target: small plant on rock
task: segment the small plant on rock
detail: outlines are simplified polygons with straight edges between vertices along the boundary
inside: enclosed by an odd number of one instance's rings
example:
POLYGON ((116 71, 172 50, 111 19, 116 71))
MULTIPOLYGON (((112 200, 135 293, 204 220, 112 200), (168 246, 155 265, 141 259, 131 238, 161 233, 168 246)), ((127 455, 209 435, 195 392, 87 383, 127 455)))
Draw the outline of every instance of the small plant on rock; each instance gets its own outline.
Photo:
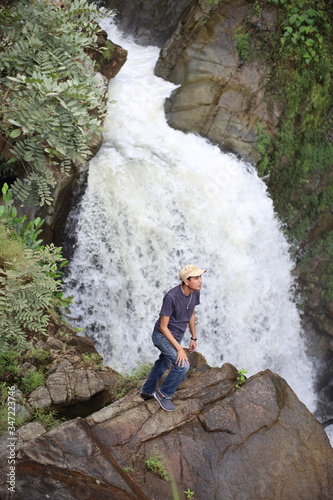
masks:
POLYGON ((36 421, 40 422, 41 425, 47 429, 45 430, 50 430, 64 421, 64 419, 61 419, 57 418, 57 412, 55 411, 48 411, 48 410, 37 407, 35 407, 33 411, 33 420, 36 421))
POLYGON ((43 373, 34 369, 28 369, 25 374, 20 381, 20 389, 21 387, 23 393, 30 393, 36 389, 44 384, 45 377, 43 373))
POLYGON ((154 446, 152 450, 148 459, 144 462, 147 469, 156 475, 162 478, 163 480, 168 481, 170 480, 169 477, 168 473, 163 463, 163 459, 164 459, 163 455, 159 454, 154 446))
POLYGON ((82 357, 84 363, 89 366, 96 370, 100 369, 103 363, 103 358, 100 354, 96 353, 91 353, 93 354, 83 354, 82 357))
POLYGON ((184 492, 184 493, 186 497, 186 499, 192 499, 192 498, 195 493, 196 492, 191 491, 189 488, 185 491, 184 492))
POLYGON ((238 377, 237 375, 236 380, 235 389, 241 388, 240 387, 245 383, 246 379, 246 376, 244 375, 248 372, 246 370, 242 368, 242 369, 238 371, 238 377))
POLYGON ((134 468, 131 466, 125 466, 121 468, 125 471, 123 472, 132 473, 134 472, 134 468))

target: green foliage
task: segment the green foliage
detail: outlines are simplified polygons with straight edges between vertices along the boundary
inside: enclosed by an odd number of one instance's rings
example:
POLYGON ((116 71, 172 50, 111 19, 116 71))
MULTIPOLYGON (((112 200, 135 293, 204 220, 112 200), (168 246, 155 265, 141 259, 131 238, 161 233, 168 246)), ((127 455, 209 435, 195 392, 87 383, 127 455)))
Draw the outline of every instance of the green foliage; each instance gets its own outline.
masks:
POLYGON ((19 352, 12 350, 8 350, 0 354, 0 380, 9 380, 13 381, 16 380, 19 373, 20 372, 18 359, 19 357, 19 352))
POLYGON ((61 249, 51 245, 43 246, 38 238, 43 220, 38 219, 27 223, 25 217, 17 217, 17 212, 12 203, 12 195, 6 184, 2 189, 4 204, 0 209, 0 330, 2 334, 0 340, 0 353, 10 346, 21 352, 26 347, 26 337, 29 332, 45 333, 49 320, 51 308, 57 307, 66 300, 62 298, 61 267, 65 265, 66 261, 61 254, 61 249), (13 247, 15 252, 11 253, 13 247))
POLYGON ((137 387, 138 383, 147 377, 151 369, 152 365, 150 364, 142 364, 137 368, 133 370, 130 374, 124 376, 120 376, 117 385, 117 392, 115 398, 119 399, 123 397, 127 394, 133 389, 137 387))
POLYGON ((242 369, 238 371, 238 375, 236 378, 235 389, 239 389, 246 381, 246 376, 244 375, 248 372, 246 370, 242 368, 242 369))
POLYGON ((44 384, 45 377, 44 373, 45 369, 45 361, 48 360, 49 352, 40 350, 30 349, 21 354, 11 348, 0 354, 0 380, 6 381, 11 383, 15 383, 20 390, 24 393, 29 393, 38 387, 44 384), (27 370, 22 368, 22 364, 26 362, 32 362, 34 367, 27 370))
POLYGON ((43 374, 46 368, 47 370, 50 362, 50 351, 41 349, 29 348, 24 354, 24 359, 25 359, 32 364, 37 367, 37 369, 43 372, 43 374))
POLYGON ((280 40, 282 45, 294 44, 301 52, 301 56, 307 65, 312 61, 318 62, 326 47, 324 43, 324 37, 329 30, 330 26, 326 21, 324 11, 311 8, 306 9, 306 2, 300 2, 296 5, 290 5, 286 4, 287 13, 288 15, 283 24, 284 33, 280 40))
POLYGON ((2 166, 7 171, 8 163, 23 163, 28 171, 25 181, 16 180, 12 188, 16 196, 26 205, 51 204, 52 200, 51 191, 56 183, 52 170, 56 168, 63 172, 68 172, 73 162, 84 163, 90 154, 87 142, 90 136, 99 132, 106 111, 104 86, 93 68, 93 62, 86 53, 88 49, 96 49, 97 34, 100 30, 96 18, 107 15, 106 11, 85 0, 63 0, 60 6, 46 0, 37 0, 30 2, 18 2, 11 8, 0 7, 0 21, 2 28, 2 42, 0 52, 0 129, 10 147, 10 153, 14 156, 2 166))
POLYGON ((305 251, 299 264, 299 270, 303 273, 304 279, 308 282, 309 287, 323 290, 322 299, 322 304, 328 303, 333 300, 333 282, 332 278, 333 274, 333 232, 330 231, 321 239, 315 242, 315 244, 310 247, 305 251), (323 269, 323 272, 320 278, 314 276, 316 265, 318 265, 318 260, 315 258, 320 254, 321 256, 320 265, 323 269))
POLYGON ((0 382, 0 434, 8 429, 8 406, 7 402, 8 390, 7 386, 4 382, 0 382))
POLYGON ((147 469, 164 480, 169 482, 169 476, 167 471, 163 463, 164 458, 163 455, 159 454, 155 447, 156 446, 154 446, 148 458, 144 462, 147 469))
POLYGON ((271 139, 269 135, 265 132, 264 127, 260 121, 257 121, 256 125, 257 131, 257 142, 256 144, 258 149, 261 154, 262 159, 258 167, 258 174, 262 177, 268 173, 269 167, 269 161, 268 156, 269 148, 271 144, 271 139))
POLYGON ((236 46, 239 57, 244 61, 248 59, 250 51, 250 37, 249 33, 244 33, 244 28, 245 27, 241 26, 235 31, 234 38, 236 42, 236 46))
POLYGON ((271 70, 266 96, 272 103, 281 102, 283 109, 278 128, 279 134, 271 138, 271 142, 262 144, 262 130, 258 129, 258 146, 262 148, 262 159, 258 166, 259 175, 265 176, 278 213, 287 224, 289 240, 295 243, 295 247, 304 246, 303 252, 295 255, 299 259, 298 268, 302 270, 302 282, 311 289, 313 281, 313 273, 317 273, 317 290, 321 295, 320 300, 323 305, 332 299, 333 281, 333 274, 325 270, 322 275, 317 261, 333 262, 333 249, 331 245, 314 244, 309 238, 314 228, 320 226, 322 220, 329 220, 332 203, 332 182, 330 174, 333 162, 333 118, 331 110, 332 106, 333 35, 332 22, 333 4, 319 0, 296 1, 268 0, 279 8, 276 29, 269 34, 263 42, 261 51, 271 70))
POLYGON ((30 393, 38 387, 43 385, 44 383, 45 377, 43 373, 39 371, 37 371, 33 369, 30 369, 25 372, 25 374, 21 379, 20 383, 20 387, 23 393, 30 393))
POLYGON ((91 367, 96 370, 97 370, 102 367, 103 361, 103 357, 100 355, 96 353, 92 353, 94 354, 82 354, 82 359, 85 364, 91 367))
POLYGON ((191 499, 195 493, 195 492, 192 491, 188 488, 185 492, 184 490, 184 494, 185 494, 187 499, 191 499))
POLYGON ((51 411, 43 409, 36 407, 33 411, 33 420, 36 421, 40 422, 43 427, 46 428, 47 431, 50 430, 64 421, 64 419, 59 419, 57 416, 57 412, 55 411, 51 411))
POLYGON ((134 472, 134 468, 131 466, 125 466, 121 468, 125 471, 125 472, 130 473, 134 472))
POLYGON ((25 260, 19 262, 14 260, 6 263, 9 268, 0 270, 0 330, 5 333, 1 339, 0 350, 6 348, 9 343, 19 349, 25 346, 25 338, 28 331, 39 333, 45 333, 49 318, 48 309, 55 304, 54 296, 61 288, 60 283, 53 279, 58 263, 62 261, 60 250, 52 244, 40 250, 24 249, 25 260))
POLYGON ((222 1, 220 0, 206 0, 205 3, 207 5, 217 5, 222 1))
POLYGON ((44 221, 38 217, 32 221, 28 222, 26 216, 18 217, 17 214, 17 210, 13 205, 13 194, 6 183, 2 186, 3 205, 0 205, 0 221, 19 238, 20 242, 26 247, 34 249, 39 248, 42 243, 42 239, 37 239, 42 230, 41 229, 44 221))

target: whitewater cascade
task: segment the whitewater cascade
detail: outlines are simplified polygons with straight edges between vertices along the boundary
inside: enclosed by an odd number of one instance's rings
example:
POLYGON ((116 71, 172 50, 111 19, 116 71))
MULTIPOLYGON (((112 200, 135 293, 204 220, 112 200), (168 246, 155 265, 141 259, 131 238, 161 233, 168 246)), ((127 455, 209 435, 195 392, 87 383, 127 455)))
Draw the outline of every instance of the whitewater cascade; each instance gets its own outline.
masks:
MULTIPOLYGON (((66 294, 75 296, 75 303, 71 310, 76 326, 84 329, 84 334, 93 339, 106 364, 121 372, 135 368, 140 363, 154 361, 158 352, 151 342, 151 334, 165 291, 179 284, 178 271, 184 264, 193 263, 204 269, 201 305, 197 307, 198 350, 213 367, 228 361, 251 375, 267 368, 283 376, 311 411, 315 411, 314 370, 306 355, 298 311, 293 298, 293 265, 288 246, 264 183, 257 175, 253 167, 230 154, 225 154, 199 135, 182 133, 168 127, 164 113, 164 102, 176 86, 153 75, 159 52, 157 47, 142 47, 123 37, 109 21, 103 21, 102 27, 107 31, 111 40, 128 50, 128 60, 109 88, 110 101, 102 148, 90 163, 87 187, 76 214, 72 214, 71 220, 76 219, 75 229, 77 241, 66 279, 66 294)), ((190 334, 186 332, 183 345, 188 346, 190 334)))

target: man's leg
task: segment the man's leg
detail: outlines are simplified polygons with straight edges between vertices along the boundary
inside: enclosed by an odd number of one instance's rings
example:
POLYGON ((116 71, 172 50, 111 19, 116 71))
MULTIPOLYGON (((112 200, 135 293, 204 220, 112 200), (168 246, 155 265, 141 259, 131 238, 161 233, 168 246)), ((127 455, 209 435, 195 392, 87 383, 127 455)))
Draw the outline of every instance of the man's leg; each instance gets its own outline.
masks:
POLYGON ((149 399, 153 398, 152 394, 156 389, 157 384, 160 379, 167 369, 170 369, 171 363, 165 355, 161 353, 158 360, 157 359, 155 363, 150 372, 146 381, 142 387, 140 395, 144 399, 149 399))
POLYGON ((185 378, 189 368, 189 365, 180 366, 175 363, 173 367, 170 371, 159 390, 168 398, 171 398, 178 388, 181 383, 185 378))
POLYGON ((156 332, 154 340, 154 344, 158 347, 164 356, 173 366, 171 370, 160 388, 153 394, 162 408, 168 411, 176 409, 170 399, 185 377, 189 368, 187 364, 183 366, 176 365, 176 362, 178 355, 177 351, 161 332, 156 332))

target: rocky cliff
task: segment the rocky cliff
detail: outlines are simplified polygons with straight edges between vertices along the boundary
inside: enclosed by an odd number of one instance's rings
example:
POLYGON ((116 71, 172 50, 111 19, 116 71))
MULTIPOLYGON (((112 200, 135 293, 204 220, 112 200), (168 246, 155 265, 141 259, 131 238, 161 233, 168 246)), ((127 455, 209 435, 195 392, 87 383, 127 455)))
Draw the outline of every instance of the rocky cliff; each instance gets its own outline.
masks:
MULTIPOLYGON (((228 500, 244 499, 253 500, 329 500, 333 494, 333 450, 321 425, 298 399, 283 379, 267 370, 250 378, 239 389, 235 389, 236 368, 228 364, 213 369, 200 362, 174 396, 176 410, 171 413, 162 410, 154 399, 144 403, 140 398, 137 389, 118 401, 87 417, 68 421, 47 432, 39 424, 29 423, 18 430, 16 473, 16 492, 11 498, 4 480, 0 488, 1 498, 38 500, 42 498, 75 500, 94 499, 129 499, 161 500, 181 498, 228 500)), ((0 446, 2 460, 8 456, 8 437, 3 435, 0 446)))

